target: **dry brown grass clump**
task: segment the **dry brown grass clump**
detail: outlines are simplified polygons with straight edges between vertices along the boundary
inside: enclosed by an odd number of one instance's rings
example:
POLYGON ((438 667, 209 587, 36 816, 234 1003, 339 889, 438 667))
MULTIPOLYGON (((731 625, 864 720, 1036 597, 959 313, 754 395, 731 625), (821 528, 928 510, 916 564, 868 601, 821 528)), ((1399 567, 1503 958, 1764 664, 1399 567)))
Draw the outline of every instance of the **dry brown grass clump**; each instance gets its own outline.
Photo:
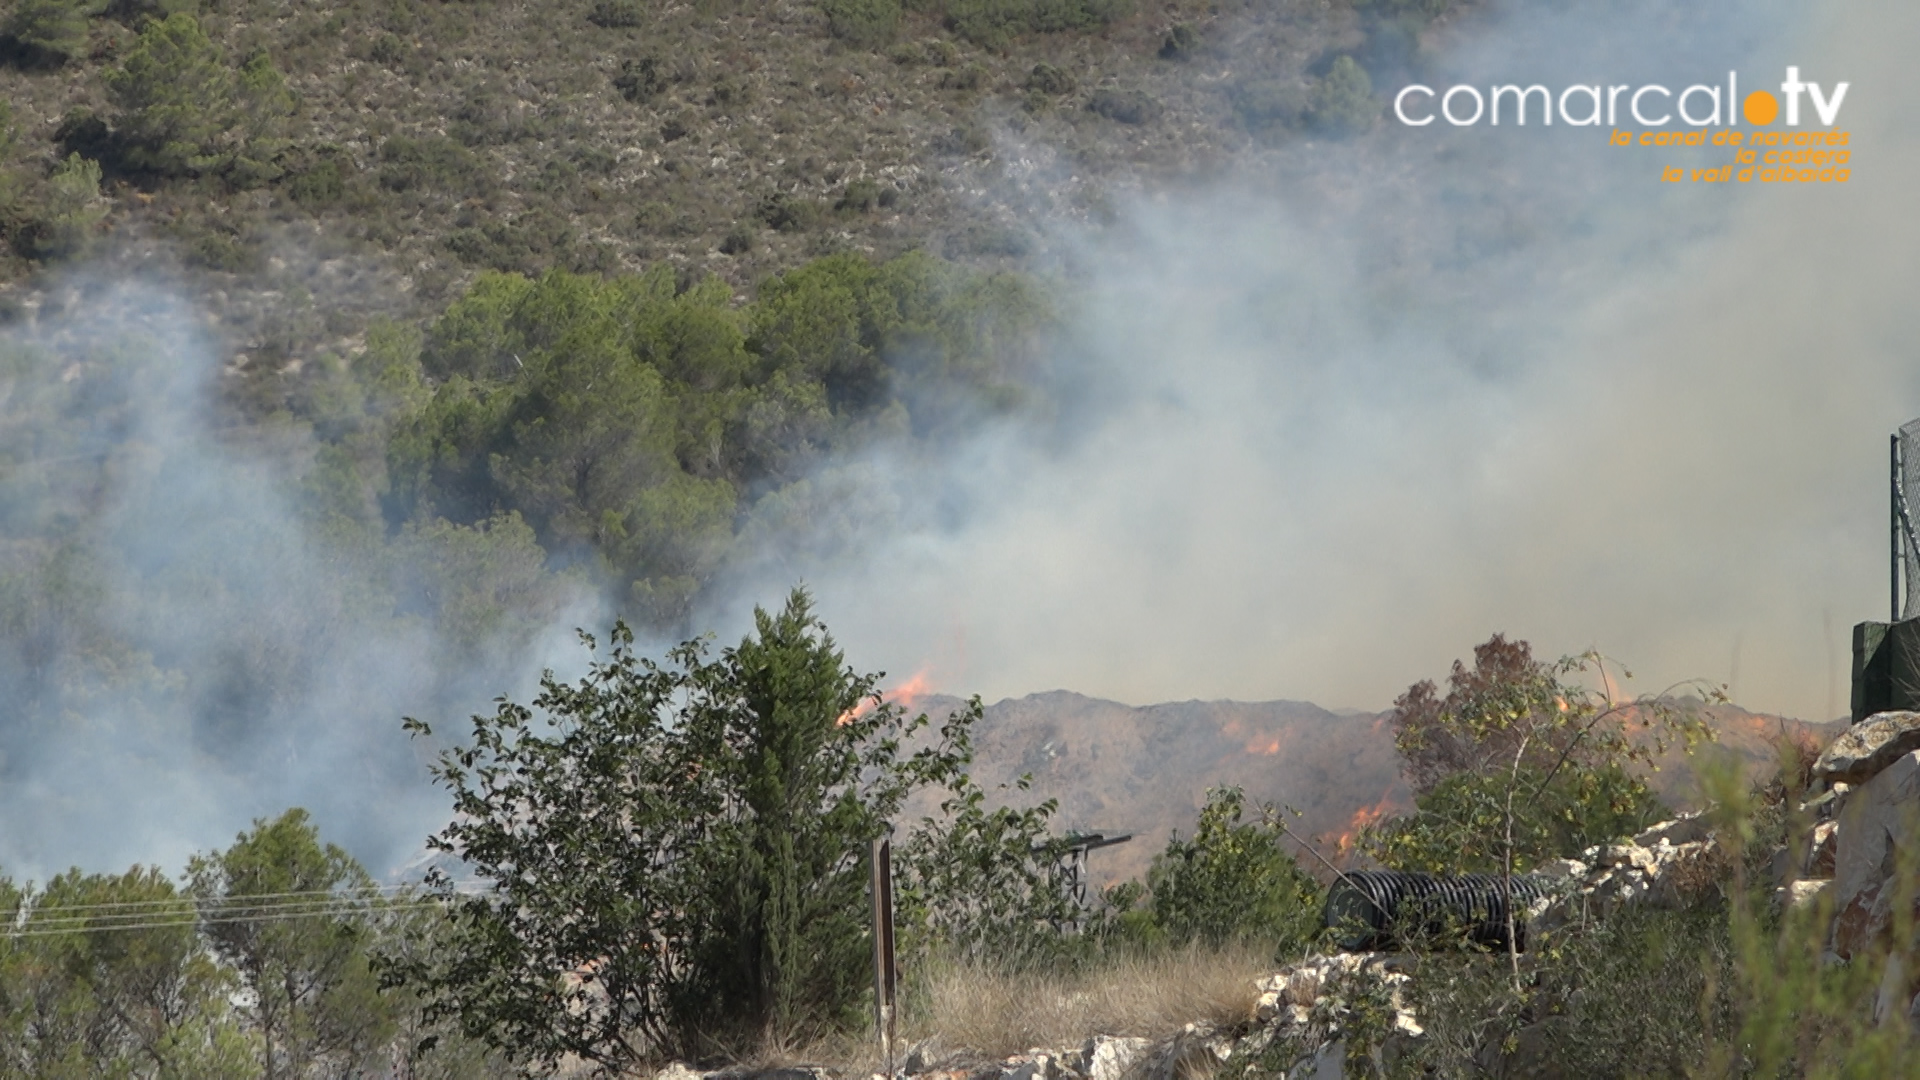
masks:
POLYGON ((1006 971, 979 964, 949 963, 928 974, 924 1014, 911 1018, 909 1039, 935 1037, 944 1046, 1001 1058, 1037 1047, 1075 1047, 1094 1034, 1156 1038, 1169 1037, 1191 1022, 1231 1025, 1251 1018, 1257 999, 1256 980, 1278 968, 1269 946, 1232 944, 1220 947, 1193 946, 1145 955, 1117 955, 1074 972, 1006 971))
MULTIPOLYGON (((1095 1034, 1165 1039, 1191 1022, 1232 1025, 1252 1018, 1258 995, 1256 981, 1280 968, 1269 945, 1231 944, 1220 947, 1192 946, 1144 955, 1115 954, 1069 970, 1012 970, 988 963, 941 960, 922 973, 903 972, 910 998, 897 1029, 896 1067, 912 1045, 929 1040, 938 1056, 985 1060, 1004 1058, 1036 1048, 1065 1049, 1078 1047, 1095 1034)), ((871 1075, 884 1070, 871 1027, 800 1045, 770 1038, 752 1052, 734 1055, 740 1063, 760 1068, 804 1064, 827 1065, 848 1076, 871 1075)))

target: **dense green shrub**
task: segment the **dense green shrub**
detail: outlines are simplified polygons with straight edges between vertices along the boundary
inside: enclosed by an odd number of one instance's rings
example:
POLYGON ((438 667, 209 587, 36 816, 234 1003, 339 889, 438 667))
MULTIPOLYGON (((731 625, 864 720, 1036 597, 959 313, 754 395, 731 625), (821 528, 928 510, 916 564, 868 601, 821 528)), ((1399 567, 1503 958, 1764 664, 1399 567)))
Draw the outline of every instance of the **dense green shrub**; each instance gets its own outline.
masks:
POLYGON ((1042 62, 1034 66, 1023 85, 1024 89, 1044 94, 1057 96, 1072 93, 1078 84, 1071 74, 1064 70, 1048 63, 1042 62))
POLYGON ((1189 60, 1199 52, 1200 45, 1199 36, 1190 24, 1178 23, 1169 29, 1164 38, 1158 54, 1161 59, 1176 61, 1189 60))
POLYGON ((656 57, 648 56, 623 61, 619 73, 613 79, 613 84, 624 99, 637 104, 647 102, 658 96, 666 88, 667 80, 656 57))
POLYGON ((891 39, 898 27, 902 12, 900 0, 816 0, 817 5, 828 20, 829 27, 834 36, 856 45, 871 46, 882 44, 891 39))
POLYGON ((322 208, 335 205, 344 199, 348 184, 354 174, 353 158, 340 147, 324 145, 293 154, 284 176, 285 188, 290 198, 304 206, 322 208))
POLYGON ((1512 868, 1520 873, 1552 858, 1576 856, 1590 846, 1615 842, 1671 815, 1643 779, 1629 774, 1615 762, 1599 766, 1564 766, 1549 780, 1537 766, 1506 774, 1456 774, 1417 798, 1417 813, 1386 821, 1362 834, 1361 847, 1384 865, 1397 869, 1447 873, 1502 873, 1509 850, 1506 821, 1508 791, 1518 788, 1511 838, 1512 868))
POLYGON ((1391 716, 1397 745, 1418 806, 1414 814, 1381 822, 1362 833, 1361 848, 1392 868, 1445 872, 1515 872, 1637 831, 1666 813, 1642 777, 1628 771, 1629 764, 1644 763, 1671 738, 1691 745, 1704 736, 1704 722, 1692 711, 1661 700, 1618 700, 1567 680, 1569 675, 1594 669, 1611 678, 1593 653, 1549 663, 1534 660, 1529 645, 1497 634, 1475 649, 1474 667, 1455 662, 1445 697, 1431 680, 1417 683, 1397 699, 1391 716), (1640 731, 1630 738, 1629 723, 1640 731))
POLYGON ((1371 81, 1363 68, 1349 56, 1340 56, 1334 63, 1326 75, 1314 84, 1306 117, 1316 128, 1333 134, 1348 135, 1360 133, 1370 128, 1380 113, 1380 106, 1372 97, 1371 81))
POLYGON ((1535 943, 1523 961, 1523 979, 1517 988, 1508 957, 1456 950, 1428 953, 1407 988, 1408 1000, 1427 1033, 1410 1047, 1404 1066, 1410 1076, 1538 1075, 1549 1068, 1564 1076, 1598 1077, 1727 1075, 1700 1071, 1715 1041, 1733 1029, 1739 977, 1724 904, 1710 904, 1676 911, 1633 904, 1535 943))
POLYGON ((638 0, 596 0, 588 15, 589 22, 606 29, 624 29, 640 27, 645 21, 645 6, 638 0))
POLYGON ((1243 821, 1245 795, 1237 787, 1210 790, 1190 840, 1173 833, 1165 850, 1155 857, 1148 876, 1145 915, 1123 916, 1123 925, 1130 924, 1136 933, 1180 943, 1199 941, 1215 946, 1236 939, 1270 942, 1278 952, 1288 953, 1304 948, 1320 929, 1320 886, 1300 869, 1280 843, 1284 835, 1273 807, 1262 807, 1259 821, 1243 821))
POLYGON ((10 37, 28 52, 31 61, 58 64, 78 55, 86 49, 90 17, 98 11, 100 5, 93 0, 16 0, 11 13, 0 25, 0 36, 10 37))
POLYGON ((40 259, 62 259, 82 257, 92 245, 100 224, 106 215, 106 206, 100 195, 101 168, 99 164, 76 153, 68 156, 51 174, 38 207, 38 216, 21 235, 23 254, 40 259))
POLYGON ((479 157, 458 142, 443 136, 429 136, 419 139, 403 136, 393 136, 384 141, 378 153, 382 164, 377 175, 382 186, 394 192, 417 192, 448 196, 484 193, 491 185, 491 176, 479 157))
POLYGON ((778 193, 764 198, 756 209, 756 216, 769 227, 782 232, 801 232, 813 227, 821 220, 823 208, 817 200, 782 193, 778 193))
MULTIPOLYGON (((948 779, 939 817, 926 819, 901 842, 897 854, 897 915, 906 928, 905 954, 924 967, 932 956, 1011 969, 1048 968, 1087 954, 1096 936, 1074 934, 1088 919, 1069 889, 1065 839, 1050 833, 1057 805, 1052 799, 1025 809, 1005 804, 988 810, 986 793, 964 771, 957 771, 948 779)), ((967 748, 964 728, 949 726, 963 753, 967 748)), ((1023 775, 1012 787, 1025 792, 1031 780, 1023 775)), ((955 717, 971 724, 975 716, 955 717)))
POLYGON ((869 179, 858 179, 847 182, 835 204, 835 210, 846 212, 870 212, 881 205, 882 191, 880 183, 869 179))
POLYGON ((973 42, 991 47, 1001 46, 1014 37, 1029 33, 1085 29, 1103 26, 1128 13, 1132 8, 1131 0, 946 0, 944 7, 945 22, 954 32, 973 42))
POLYGON ((286 119, 294 112, 296 101, 283 76, 265 50, 251 55, 238 73, 236 92, 237 140, 225 160, 227 180, 232 186, 243 190, 263 185, 279 178, 283 172, 278 159, 288 146, 283 138, 286 119))
POLYGON ((166 174, 182 174, 202 171, 220 162, 223 137, 235 122, 235 76, 218 49, 191 15, 175 14, 147 24, 135 46, 119 67, 107 73, 106 83, 117 109, 114 132, 124 149, 123 158, 130 167, 166 174))
POLYGON ((990 78, 985 68, 977 64, 969 64, 962 68, 943 73, 938 84, 941 89, 967 92, 980 90, 990 78))
MULTIPOLYGON (((866 925, 867 850, 917 789, 965 791, 970 729, 981 713, 977 699, 906 753, 907 738, 927 725, 873 694, 877 676, 855 674, 797 590, 778 614, 755 610, 755 633, 711 659, 704 640, 687 641, 657 663, 637 656, 625 626, 615 628, 610 649, 577 684, 546 677, 531 707, 503 700, 495 715, 473 717, 471 743, 443 754, 434 774, 454 796, 456 820, 430 841, 496 887, 487 895, 459 894, 446 874, 433 879, 456 916, 443 950, 402 968, 442 1012, 520 1060, 547 1067, 569 1053, 617 1072, 659 1052, 696 1055, 732 1037, 808 1038, 860 1022, 872 972, 866 925), (555 971, 591 973, 591 978, 555 983, 555 971)), ((961 829, 967 840, 941 842, 942 826, 932 821, 905 840, 902 916, 939 925, 944 904, 1001 903, 999 862, 1033 862, 1031 832, 961 829), (961 888, 916 889, 913 851, 963 852, 983 860, 935 859, 939 871, 962 876, 961 888)))
POLYGON ((1136 125, 1147 123, 1158 118, 1162 112, 1162 107, 1156 99, 1143 91, 1104 89, 1094 93, 1088 102, 1087 108, 1096 114, 1121 123, 1136 125))
POLYGON ((746 254, 753 249, 756 239, 755 230, 744 224, 736 224, 725 234, 718 248, 723 254, 734 255, 746 254))
POLYGON ((481 226, 456 229, 447 236, 446 247, 466 264, 505 272, 536 273, 567 259, 575 240, 574 226, 562 215, 548 209, 536 209, 508 221, 490 221, 481 226))

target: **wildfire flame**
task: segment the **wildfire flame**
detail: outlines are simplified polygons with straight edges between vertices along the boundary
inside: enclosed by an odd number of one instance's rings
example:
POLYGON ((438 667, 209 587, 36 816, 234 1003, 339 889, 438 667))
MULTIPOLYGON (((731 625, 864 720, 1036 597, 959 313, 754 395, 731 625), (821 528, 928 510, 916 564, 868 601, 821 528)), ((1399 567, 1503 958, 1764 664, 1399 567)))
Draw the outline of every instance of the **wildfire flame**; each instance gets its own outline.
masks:
POLYGON ((1383 794, 1380 800, 1374 805, 1357 810, 1336 842, 1337 852, 1342 856, 1350 854, 1356 837, 1365 829, 1386 817, 1394 808, 1390 792, 1383 794))
POLYGON ((1250 754, 1269 756, 1277 754, 1281 745, 1281 741, 1277 736, 1263 742, 1257 738, 1249 742, 1246 747, 1246 752, 1250 754))
MULTIPOLYGON (((932 692, 929 667, 923 666, 919 671, 903 682, 881 692, 880 699, 909 711, 913 709, 918 701, 932 692)), ((874 708, 875 702, 872 697, 864 698, 837 718, 835 726, 844 726, 865 715, 874 708)))

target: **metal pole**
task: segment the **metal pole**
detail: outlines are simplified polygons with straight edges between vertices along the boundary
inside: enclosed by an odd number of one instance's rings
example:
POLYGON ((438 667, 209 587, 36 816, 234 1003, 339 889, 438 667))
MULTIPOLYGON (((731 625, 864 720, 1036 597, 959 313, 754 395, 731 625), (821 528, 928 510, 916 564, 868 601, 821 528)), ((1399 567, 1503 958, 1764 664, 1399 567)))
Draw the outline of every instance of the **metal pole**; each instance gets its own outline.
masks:
POLYGON ((871 854, 876 1023, 886 1077, 895 1075, 893 1050, 896 997, 896 980, 890 838, 880 837, 872 841, 871 854))
POLYGON ((1900 593, 1901 559, 1900 541, 1900 455, 1899 435, 1896 431, 1890 438, 1890 561, 1891 621, 1899 622, 1901 615, 1900 593))

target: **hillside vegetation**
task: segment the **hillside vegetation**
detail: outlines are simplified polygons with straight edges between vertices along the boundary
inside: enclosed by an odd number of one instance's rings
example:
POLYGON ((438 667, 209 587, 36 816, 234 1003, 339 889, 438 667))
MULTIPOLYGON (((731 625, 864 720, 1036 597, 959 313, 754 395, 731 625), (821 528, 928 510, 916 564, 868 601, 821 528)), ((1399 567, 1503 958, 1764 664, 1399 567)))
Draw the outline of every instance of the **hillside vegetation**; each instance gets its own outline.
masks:
MULTIPOLYGON (((1773 905, 1768 864, 1799 857, 1812 746, 1786 739, 1778 772, 1750 790, 1731 768, 1718 775, 1716 817, 1661 826, 1714 834, 1661 901, 1600 903, 1538 930, 1524 955, 1445 925, 1398 926, 1419 981, 1377 982, 1357 958, 1348 977, 1319 976, 1309 1009, 1262 1035, 1274 1012, 1251 984, 1263 971, 1319 966, 1352 928, 1320 923, 1328 882, 1302 870, 1288 814, 1229 787, 1210 790, 1190 830, 1171 835, 1143 875, 1076 902, 1054 801, 991 803, 971 768, 977 699, 939 719, 908 715, 848 665, 798 590, 779 613, 757 612, 755 633, 717 653, 697 638, 654 662, 618 627, 578 681, 545 677, 539 695, 472 718, 433 768, 457 815, 430 842, 445 858, 421 888, 382 888, 295 808, 190 861, 183 882, 142 866, 119 875, 70 872, 39 886, 0 881, 10 930, 0 937, 0 1076, 473 1077, 587 1069, 603 1076, 647 1075, 674 1057, 714 1068, 806 1056, 836 1072, 870 1071, 871 957, 864 910, 867 846, 893 821, 903 1029, 954 1068, 1098 1035, 1144 1040, 1193 1035, 1224 1042, 1211 1061, 1235 1076, 1285 1076, 1334 1038, 1377 1075, 1457 1075, 1562 1068, 1575 1075, 1895 1075, 1914 1038, 1905 1023, 1878 1024, 1874 1001, 1904 993, 1905 917, 1853 941, 1850 964, 1817 962, 1832 904, 1773 905), (917 793, 939 796, 931 814, 907 812, 917 793)), ((1651 715, 1653 730, 1684 739, 1701 734, 1699 715, 1645 698, 1628 703, 1563 680, 1598 658, 1536 662, 1524 643, 1493 638, 1438 696, 1433 683, 1414 684, 1389 716, 1416 806, 1363 828, 1358 849, 1387 867, 1522 871, 1572 857, 1671 858, 1616 840, 1666 813, 1632 763, 1646 756, 1629 731, 1651 715)))
MULTIPOLYGON (((217 354, 217 427, 243 452, 277 459, 332 543, 406 563, 403 547, 462 550, 494 567, 572 568, 641 624, 674 630, 718 571, 767 547, 832 537, 837 514, 858 512, 812 470, 871 443, 930 449, 1009 408, 1044 416, 1036 360, 1049 350, 1066 253, 1051 246, 1044 220, 1104 220, 1111 194, 1288 143, 1364 132, 1379 110, 1353 53, 1384 72, 1411 62, 1418 29, 1445 5, 998 0, 505 3, 273 5, 236 0, 13 0, 0 22, 0 308, 20 370, 61 375, 52 399, 79 402, 122 378, 116 362, 32 331, 129 315, 98 306, 99 277, 155 280, 209 313, 205 348, 217 354)), ((548 611, 538 573, 460 592, 521 596, 528 624, 548 611)), ((7 562, 34 580, 57 544, 29 524, 7 562)), ((46 411, 8 429, 14 460, 45 461, 46 411)), ((50 508, 73 483, 39 488, 50 508)))

